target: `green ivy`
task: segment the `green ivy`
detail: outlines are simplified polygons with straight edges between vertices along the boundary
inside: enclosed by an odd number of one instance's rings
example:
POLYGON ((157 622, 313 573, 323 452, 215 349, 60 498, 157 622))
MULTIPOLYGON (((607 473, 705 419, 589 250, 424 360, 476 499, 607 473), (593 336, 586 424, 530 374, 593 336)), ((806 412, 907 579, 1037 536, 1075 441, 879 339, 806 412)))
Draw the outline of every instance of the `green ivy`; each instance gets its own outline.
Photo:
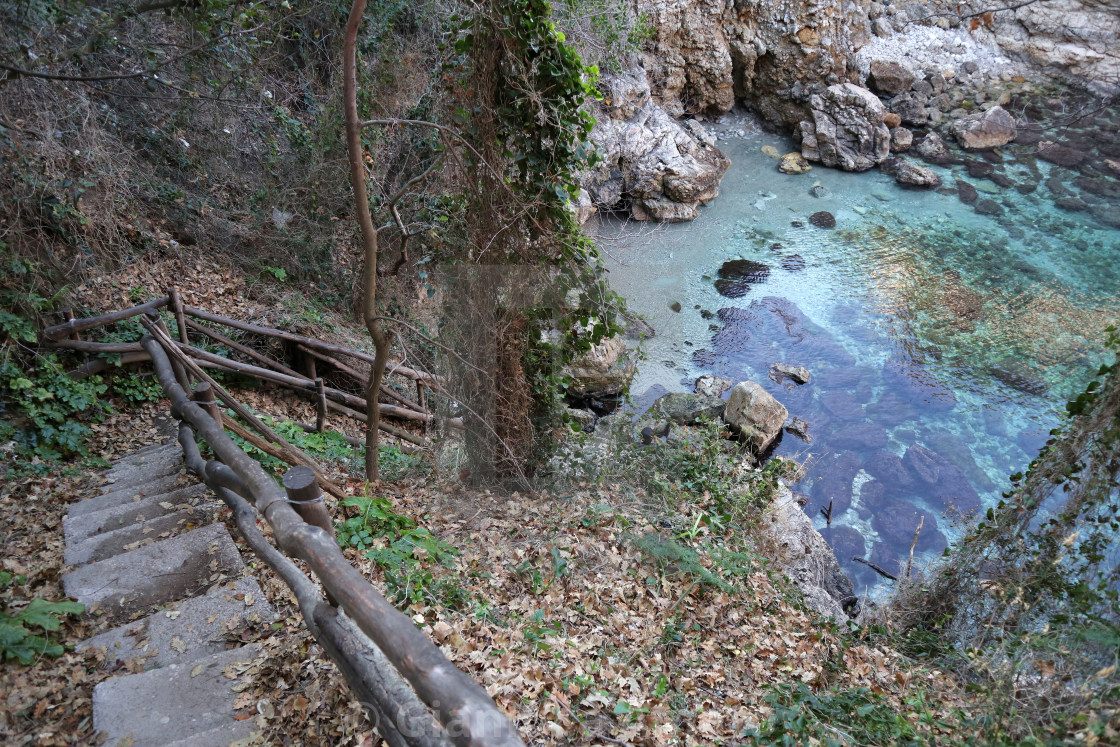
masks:
MULTIPOLYGON (((39 656, 58 657, 64 652, 64 647, 47 636, 31 632, 33 627, 45 632, 54 632, 60 628, 61 616, 83 614, 86 606, 72 601, 50 602, 36 597, 21 610, 8 609, 0 613, 0 660, 16 659, 23 665, 31 664, 39 656)), ((0 589, 12 582, 12 573, 0 572, 0 589)))

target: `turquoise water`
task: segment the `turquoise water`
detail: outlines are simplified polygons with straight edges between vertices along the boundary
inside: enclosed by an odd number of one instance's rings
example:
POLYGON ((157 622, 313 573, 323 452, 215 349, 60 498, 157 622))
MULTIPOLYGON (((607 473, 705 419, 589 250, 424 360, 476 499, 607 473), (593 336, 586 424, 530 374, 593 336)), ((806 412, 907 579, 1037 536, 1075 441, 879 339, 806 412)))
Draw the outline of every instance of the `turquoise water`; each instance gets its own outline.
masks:
POLYGON ((905 555, 920 519, 919 555, 930 558, 959 532, 958 515, 993 505, 1008 486, 1008 475, 1026 467, 1055 425, 1066 400, 1085 386, 1092 371, 1103 362, 1103 329, 1120 315, 1120 232, 1099 219, 1108 208, 1095 201, 1096 213, 1061 210, 1052 201, 1060 190, 1072 187, 1079 174, 1032 158, 1029 146, 1007 148, 995 176, 1007 186, 967 176, 964 166, 932 167, 943 179, 945 193, 903 190, 882 173, 852 174, 816 167, 806 175, 784 176, 760 149, 770 144, 783 153, 796 149, 793 142, 779 135, 757 134, 718 143, 733 162, 716 200, 692 223, 656 227, 605 217, 596 229, 616 288, 656 329, 631 390, 641 405, 667 391, 691 391, 696 376, 706 373, 759 382, 809 426, 809 444, 786 432, 775 452, 806 462, 809 475, 793 489, 810 497, 806 507, 861 592, 877 587, 879 576, 850 560, 856 554, 893 571, 905 555), (757 272, 729 298, 715 290, 721 266, 729 260, 750 260, 757 272), (814 378, 806 386, 769 380, 769 365, 778 362, 808 366, 814 378), (960 199, 954 185, 959 178, 974 186, 992 214, 984 215, 960 199), (817 228, 808 219, 821 210, 835 215, 835 228, 817 228), (832 502, 834 519, 830 528, 818 511, 832 502))

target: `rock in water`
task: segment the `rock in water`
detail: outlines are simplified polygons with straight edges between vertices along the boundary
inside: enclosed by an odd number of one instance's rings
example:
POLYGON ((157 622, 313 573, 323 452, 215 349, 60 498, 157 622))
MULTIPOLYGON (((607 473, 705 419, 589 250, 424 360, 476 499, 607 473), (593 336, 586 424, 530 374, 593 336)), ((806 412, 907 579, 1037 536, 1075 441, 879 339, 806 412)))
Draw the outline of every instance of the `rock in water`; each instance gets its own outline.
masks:
POLYGON ((710 420, 716 420, 722 415, 725 405, 724 401, 718 396, 708 396, 678 392, 664 395, 656 400, 651 408, 652 412, 669 419, 681 425, 695 425, 703 418, 710 420))
POLYGON ((750 381, 740 383, 733 387, 723 415, 724 420, 754 449, 760 452, 764 450, 776 439, 788 417, 788 409, 776 400, 757 383, 750 381))
POLYGON ((739 298, 746 295, 752 285, 766 280, 770 274, 770 267, 757 261, 741 260, 731 260, 723 264, 718 272, 718 279, 714 282, 717 292, 726 297, 733 298, 739 298))
POLYGON ((834 215, 827 211, 819 211, 811 215, 809 219, 810 223, 816 227, 829 229, 835 227, 836 221, 834 215))
POLYGON ((808 383, 811 379, 811 374, 805 367, 792 365, 781 363, 773 363, 770 368, 770 378, 776 382, 781 383, 788 378, 800 385, 808 383))
POLYGON ((710 374, 706 374, 697 378, 694 385, 694 391, 696 394, 710 397, 721 397, 723 393, 729 390, 734 386, 734 382, 727 379, 710 374))
POLYGON ((953 157, 950 153, 947 146, 941 137, 935 133, 930 132, 917 146, 915 151, 924 159, 932 163, 941 164, 951 161, 953 157))
POLYGON ((922 189, 933 189, 942 185, 942 181, 936 173, 929 169, 918 165, 907 159, 899 158, 891 170, 897 182, 902 185, 922 189))
POLYGON ((1061 144, 1045 140, 1038 143, 1038 157, 1044 160, 1057 165, 1070 168, 1077 167, 1086 160, 1087 154, 1083 152, 1061 144))
POLYGON ((800 125, 802 137, 802 155, 808 160, 849 171, 866 171, 889 156, 891 134, 884 120, 885 110, 880 100, 869 91, 850 83, 831 85, 823 95, 813 94, 810 99, 812 121, 802 121, 800 125))
POLYGON ((892 61, 872 60, 870 64, 868 83, 876 92, 889 96, 893 96, 908 91, 915 81, 915 75, 900 64, 892 61))
POLYGON ((811 166, 802 154, 793 152, 781 156, 777 169, 782 173, 794 175, 806 173, 812 169, 811 166))
POLYGON ((962 180, 958 180, 956 184, 959 199, 965 204, 970 205, 974 204, 978 199, 978 191, 970 184, 962 180))
POLYGON ((1002 107, 996 106, 984 112, 968 116, 956 121, 951 128, 963 148, 969 150, 983 150, 1002 146, 1014 140, 1017 136, 1016 121, 1002 107))

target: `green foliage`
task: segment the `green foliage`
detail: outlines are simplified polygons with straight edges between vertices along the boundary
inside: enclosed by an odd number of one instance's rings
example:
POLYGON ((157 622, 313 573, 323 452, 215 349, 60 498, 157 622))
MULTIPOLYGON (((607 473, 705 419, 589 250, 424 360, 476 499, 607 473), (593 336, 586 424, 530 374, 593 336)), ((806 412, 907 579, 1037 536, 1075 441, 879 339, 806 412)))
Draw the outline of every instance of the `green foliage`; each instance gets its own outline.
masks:
POLYGON ((654 533, 648 533, 631 539, 632 544, 640 550, 647 561, 655 565, 665 573, 683 575, 693 578, 696 583, 716 589, 730 591, 732 586, 705 567, 696 551, 678 541, 660 536, 654 533))
POLYGON ((87 451, 84 442, 90 431, 86 421, 99 422, 111 409, 102 397, 107 388, 98 376, 79 381, 68 376, 54 353, 29 354, 11 346, 5 346, 0 351, 0 421, 0 442, 12 441, 17 462, 22 462, 21 469, 44 473, 51 463, 66 456, 85 455, 87 451))
POLYGON ((134 405, 151 402, 157 402, 164 397, 164 392, 153 372, 139 372, 129 371, 116 374, 111 381, 111 391, 120 396, 127 402, 134 405))
POLYGON ((562 0, 553 6, 559 25, 566 30, 569 37, 585 62, 593 63, 607 72, 620 72, 631 64, 644 42, 652 38, 656 30, 647 15, 635 15, 628 3, 623 0, 562 0))
POLYGON ((337 524, 338 543, 344 547, 355 547, 382 568, 391 600, 402 608, 410 604, 428 601, 448 600, 451 606, 460 607, 465 601, 465 597, 454 590, 454 584, 438 581, 423 563, 429 559, 449 565, 457 551, 453 547, 433 536, 409 517, 396 513, 387 498, 374 496, 360 496, 344 499, 342 506, 358 509, 359 514, 337 524))
MULTIPOLYGON (((85 610, 84 605, 71 601, 49 602, 40 598, 35 598, 20 610, 8 609, 0 613, 0 660, 17 660, 23 665, 31 664, 38 656, 59 657, 64 651, 63 646, 51 640, 49 636, 36 634, 30 629, 37 628, 45 632, 57 632, 61 623, 61 616, 82 614, 85 610)), ((12 581, 12 574, 0 571, 0 588, 7 586, 12 581)))
POLYGON ((761 747, 796 745, 813 743, 831 747, 863 747, 897 745, 945 744, 945 740, 936 740, 924 735, 914 723, 932 724, 934 716, 920 699, 913 699, 909 704, 913 710, 905 715, 898 712, 882 697, 865 688, 855 688, 814 694, 805 684, 778 686, 764 698, 773 710, 773 715, 758 728, 745 735, 761 747))

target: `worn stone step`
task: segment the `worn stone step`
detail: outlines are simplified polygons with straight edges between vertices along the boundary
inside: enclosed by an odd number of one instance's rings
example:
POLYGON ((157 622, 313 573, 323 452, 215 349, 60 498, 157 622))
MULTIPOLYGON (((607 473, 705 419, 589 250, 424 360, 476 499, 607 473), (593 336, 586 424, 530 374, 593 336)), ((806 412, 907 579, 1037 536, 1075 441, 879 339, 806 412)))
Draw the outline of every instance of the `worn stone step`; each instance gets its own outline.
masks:
POLYGON ((248 665, 258 653, 258 646, 254 644, 211 655, 202 659, 111 679, 96 685, 93 695, 93 728, 108 735, 105 745, 141 747, 163 746, 224 727, 234 722, 236 693, 231 690, 237 679, 228 677, 223 670, 235 670, 248 665))
POLYGON ((234 576, 245 566, 224 524, 216 523, 94 563, 77 568, 62 577, 65 594, 88 606, 97 603, 108 620, 122 619, 129 614, 185 597, 219 579, 221 575, 234 576))
POLYGON ((196 734, 187 738, 168 743, 165 747, 229 747, 232 743, 247 739, 258 733, 258 728, 253 720, 247 719, 242 721, 230 721, 216 728, 196 734))
POLYGON ((184 466, 182 456, 170 451, 165 457, 148 461, 125 467, 117 467, 102 474, 106 481, 100 488, 102 493, 114 492, 130 487, 141 486, 162 477, 180 472, 184 466))
POLYGON ((255 579, 248 577, 215 586, 205 594, 182 601, 172 608, 161 610, 144 619, 115 628, 78 644, 77 649, 104 647, 106 654, 106 666, 141 657, 146 668, 166 666, 204 657, 227 650, 225 635, 238 632, 244 627, 259 625, 266 626, 275 619, 275 614, 255 579))
POLYGON ((73 517, 97 512, 109 507, 131 502, 162 493, 166 493, 188 484, 196 478, 178 474, 173 474, 154 479, 144 485, 127 485, 106 493, 92 497, 71 505, 67 509, 69 516, 73 517))
POLYGON ((129 463, 148 456, 155 452, 165 451, 178 446, 177 440, 171 440, 146 446, 110 461, 113 465, 129 463))
POLYGON ((142 500, 116 504, 93 513, 66 516, 63 520, 64 537, 68 545, 75 544, 94 536, 118 530, 131 524, 145 521, 181 510, 190 506, 197 506, 209 503, 215 503, 218 499, 211 494, 204 484, 198 483, 171 492, 153 495, 142 500))
POLYGON ((214 521, 222 504, 213 501, 175 511, 141 522, 132 523, 115 530, 93 535, 66 545, 64 554, 65 565, 72 566, 100 561, 203 525, 214 521))

